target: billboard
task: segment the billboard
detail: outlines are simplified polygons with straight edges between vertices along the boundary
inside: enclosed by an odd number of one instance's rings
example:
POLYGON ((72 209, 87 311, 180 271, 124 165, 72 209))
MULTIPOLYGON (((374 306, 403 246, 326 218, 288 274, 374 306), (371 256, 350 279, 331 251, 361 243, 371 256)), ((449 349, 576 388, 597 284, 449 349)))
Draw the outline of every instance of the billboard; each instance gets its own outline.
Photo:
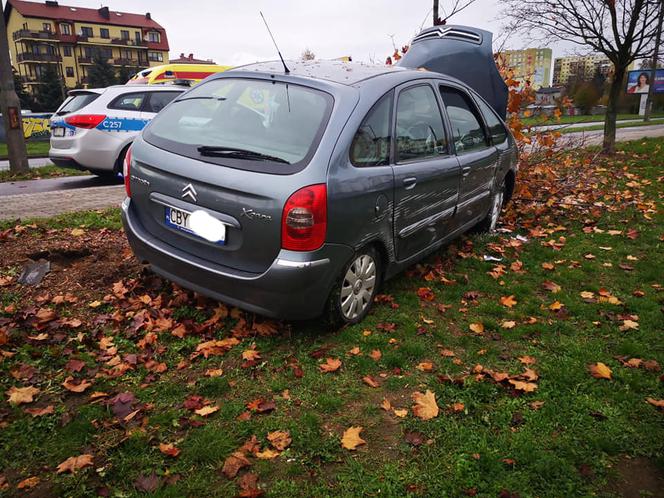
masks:
POLYGON ((652 71, 647 69, 645 70, 641 70, 629 71, 628 75, 626 92, 629 94, 647 94, 651 85, 653 85, 653 93, 664 93, 664 69, 657 69, 654 83, 652 80, 652 71))

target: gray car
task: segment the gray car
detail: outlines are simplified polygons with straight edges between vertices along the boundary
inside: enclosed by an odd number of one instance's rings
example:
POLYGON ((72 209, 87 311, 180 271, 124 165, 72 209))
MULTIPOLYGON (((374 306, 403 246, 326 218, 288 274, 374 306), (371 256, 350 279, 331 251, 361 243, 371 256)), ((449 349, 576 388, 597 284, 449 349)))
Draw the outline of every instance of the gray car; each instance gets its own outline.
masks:
POLYGON ((123 222, 131 246, 139 259, 148 262, 155 272, 180 285, 219 300, 267 316, 286 319, 309 319, 325 313, 337 324, 357 323, 367 315, 380 283, 471 228, 494 229, 503 204, 509 200, 515 184, 517 156, 514 140, 499 114, 504 102, 491 105, 466 83, 438 72, 354 63, 318 62, 287 62, 288 73, 281 62, 259 63, 212 76, 170 103, 136 139, 125 162, 126 199, 123 204, 123 222))

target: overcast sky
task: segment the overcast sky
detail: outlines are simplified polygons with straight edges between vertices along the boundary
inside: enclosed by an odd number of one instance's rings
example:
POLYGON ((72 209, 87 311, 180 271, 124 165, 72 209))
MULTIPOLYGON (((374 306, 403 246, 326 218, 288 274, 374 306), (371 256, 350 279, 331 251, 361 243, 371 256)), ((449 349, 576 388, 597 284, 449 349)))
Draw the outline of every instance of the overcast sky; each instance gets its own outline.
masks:
MULTIPOLYGON (((262 10, 285 58, 298 58, 303 50, 308 47, 320 58, 333 58, 350 54, 356 60, 383 62, 392 51, 391 34, 397 46, 406 45, 422 26, 430 26, 432 0, 337 0, 324 2, 317 0, 256 0, 252 1, 210 0, 111 0, 102 2, 113 10, 129 12, 151 12, 153 18, 168 31, 171 58, 177 58, 180 53, 194 53, 196 58, 211 59, 220 64, 235 65, 276 58, 275 51, 258 12, 262 10)), ((454 16, 450 22, 479 27, 497 33, 502 23, 496 20, 501 9, 496 1, 479 0, 464 11, 454 16)), ((60 4, 98 8, 103 3, 98 0, 60 0, 60 4)), ((516 49, 534 45, 530 40, 511 37, 505 47, 516 49)), ((572 46, 554 45, 554 57, 564 55, 572 46)), ((442 10, 451 5, 452 0, 440 0, 442 10)))

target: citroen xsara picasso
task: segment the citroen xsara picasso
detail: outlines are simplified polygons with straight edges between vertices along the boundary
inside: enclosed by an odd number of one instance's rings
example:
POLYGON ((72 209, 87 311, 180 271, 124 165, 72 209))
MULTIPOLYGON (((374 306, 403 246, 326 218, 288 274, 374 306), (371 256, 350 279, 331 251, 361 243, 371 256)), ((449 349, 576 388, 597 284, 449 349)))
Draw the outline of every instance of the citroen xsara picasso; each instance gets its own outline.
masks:
POLYGON ((123 204, 123 223, 134 253, 165 278, 211 297, 268 316, 290 319, 313 318, 327 311, 336 323, 357 323, 367 314, 380 283, 475 225, 490 231, 514 188, 517 155, 515 144, 501 117, 505 111, 505 90, 491 58, 491 33, 463 27, 436 27, 415 37, 409 56, 417 67, 451 64, 447 73, 342 62, 286 62, 288 72, 281 62, 255 64, 214 75, 176 99, 154 119, 132 146, 125 162, 127 198, 123 204), (469 72, 466 84, 447 74, 469 72))

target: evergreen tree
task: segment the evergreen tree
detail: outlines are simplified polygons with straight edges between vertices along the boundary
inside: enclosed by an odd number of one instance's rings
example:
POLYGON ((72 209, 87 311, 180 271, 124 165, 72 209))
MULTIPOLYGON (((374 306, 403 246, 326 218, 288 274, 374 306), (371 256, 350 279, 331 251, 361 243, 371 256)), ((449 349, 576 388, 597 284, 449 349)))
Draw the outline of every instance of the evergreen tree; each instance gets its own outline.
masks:
POLYGON ((24 110, 31 110, 33 104, 33 100, 31 96, 27 91, 21 79, 21 76, 13 69, 14 85, 16 93, 20 101, 21 108, 24 110))
POLYGON ((132 76, 137 72, 136 68, 129 67, 122 65, 118 71, 117 84, 123 84, 127 83, 132 76))
POLYGON ((63 96, 64 84, 61 76, 57 71, 56 66, 52 64, 48 64, 42 72, 40 78, 41 84, 37 86, 36 97, 36 110, 44 112, 54 112, 60 106, 63 101, 63 96))
POLYGON ((116 84, 116 76, 115 71, 111 64, 109 64, 107 60, 98 55, 96 55, 93 60, 93 64, 88 71, 88 88, 104 88, 116 84))

